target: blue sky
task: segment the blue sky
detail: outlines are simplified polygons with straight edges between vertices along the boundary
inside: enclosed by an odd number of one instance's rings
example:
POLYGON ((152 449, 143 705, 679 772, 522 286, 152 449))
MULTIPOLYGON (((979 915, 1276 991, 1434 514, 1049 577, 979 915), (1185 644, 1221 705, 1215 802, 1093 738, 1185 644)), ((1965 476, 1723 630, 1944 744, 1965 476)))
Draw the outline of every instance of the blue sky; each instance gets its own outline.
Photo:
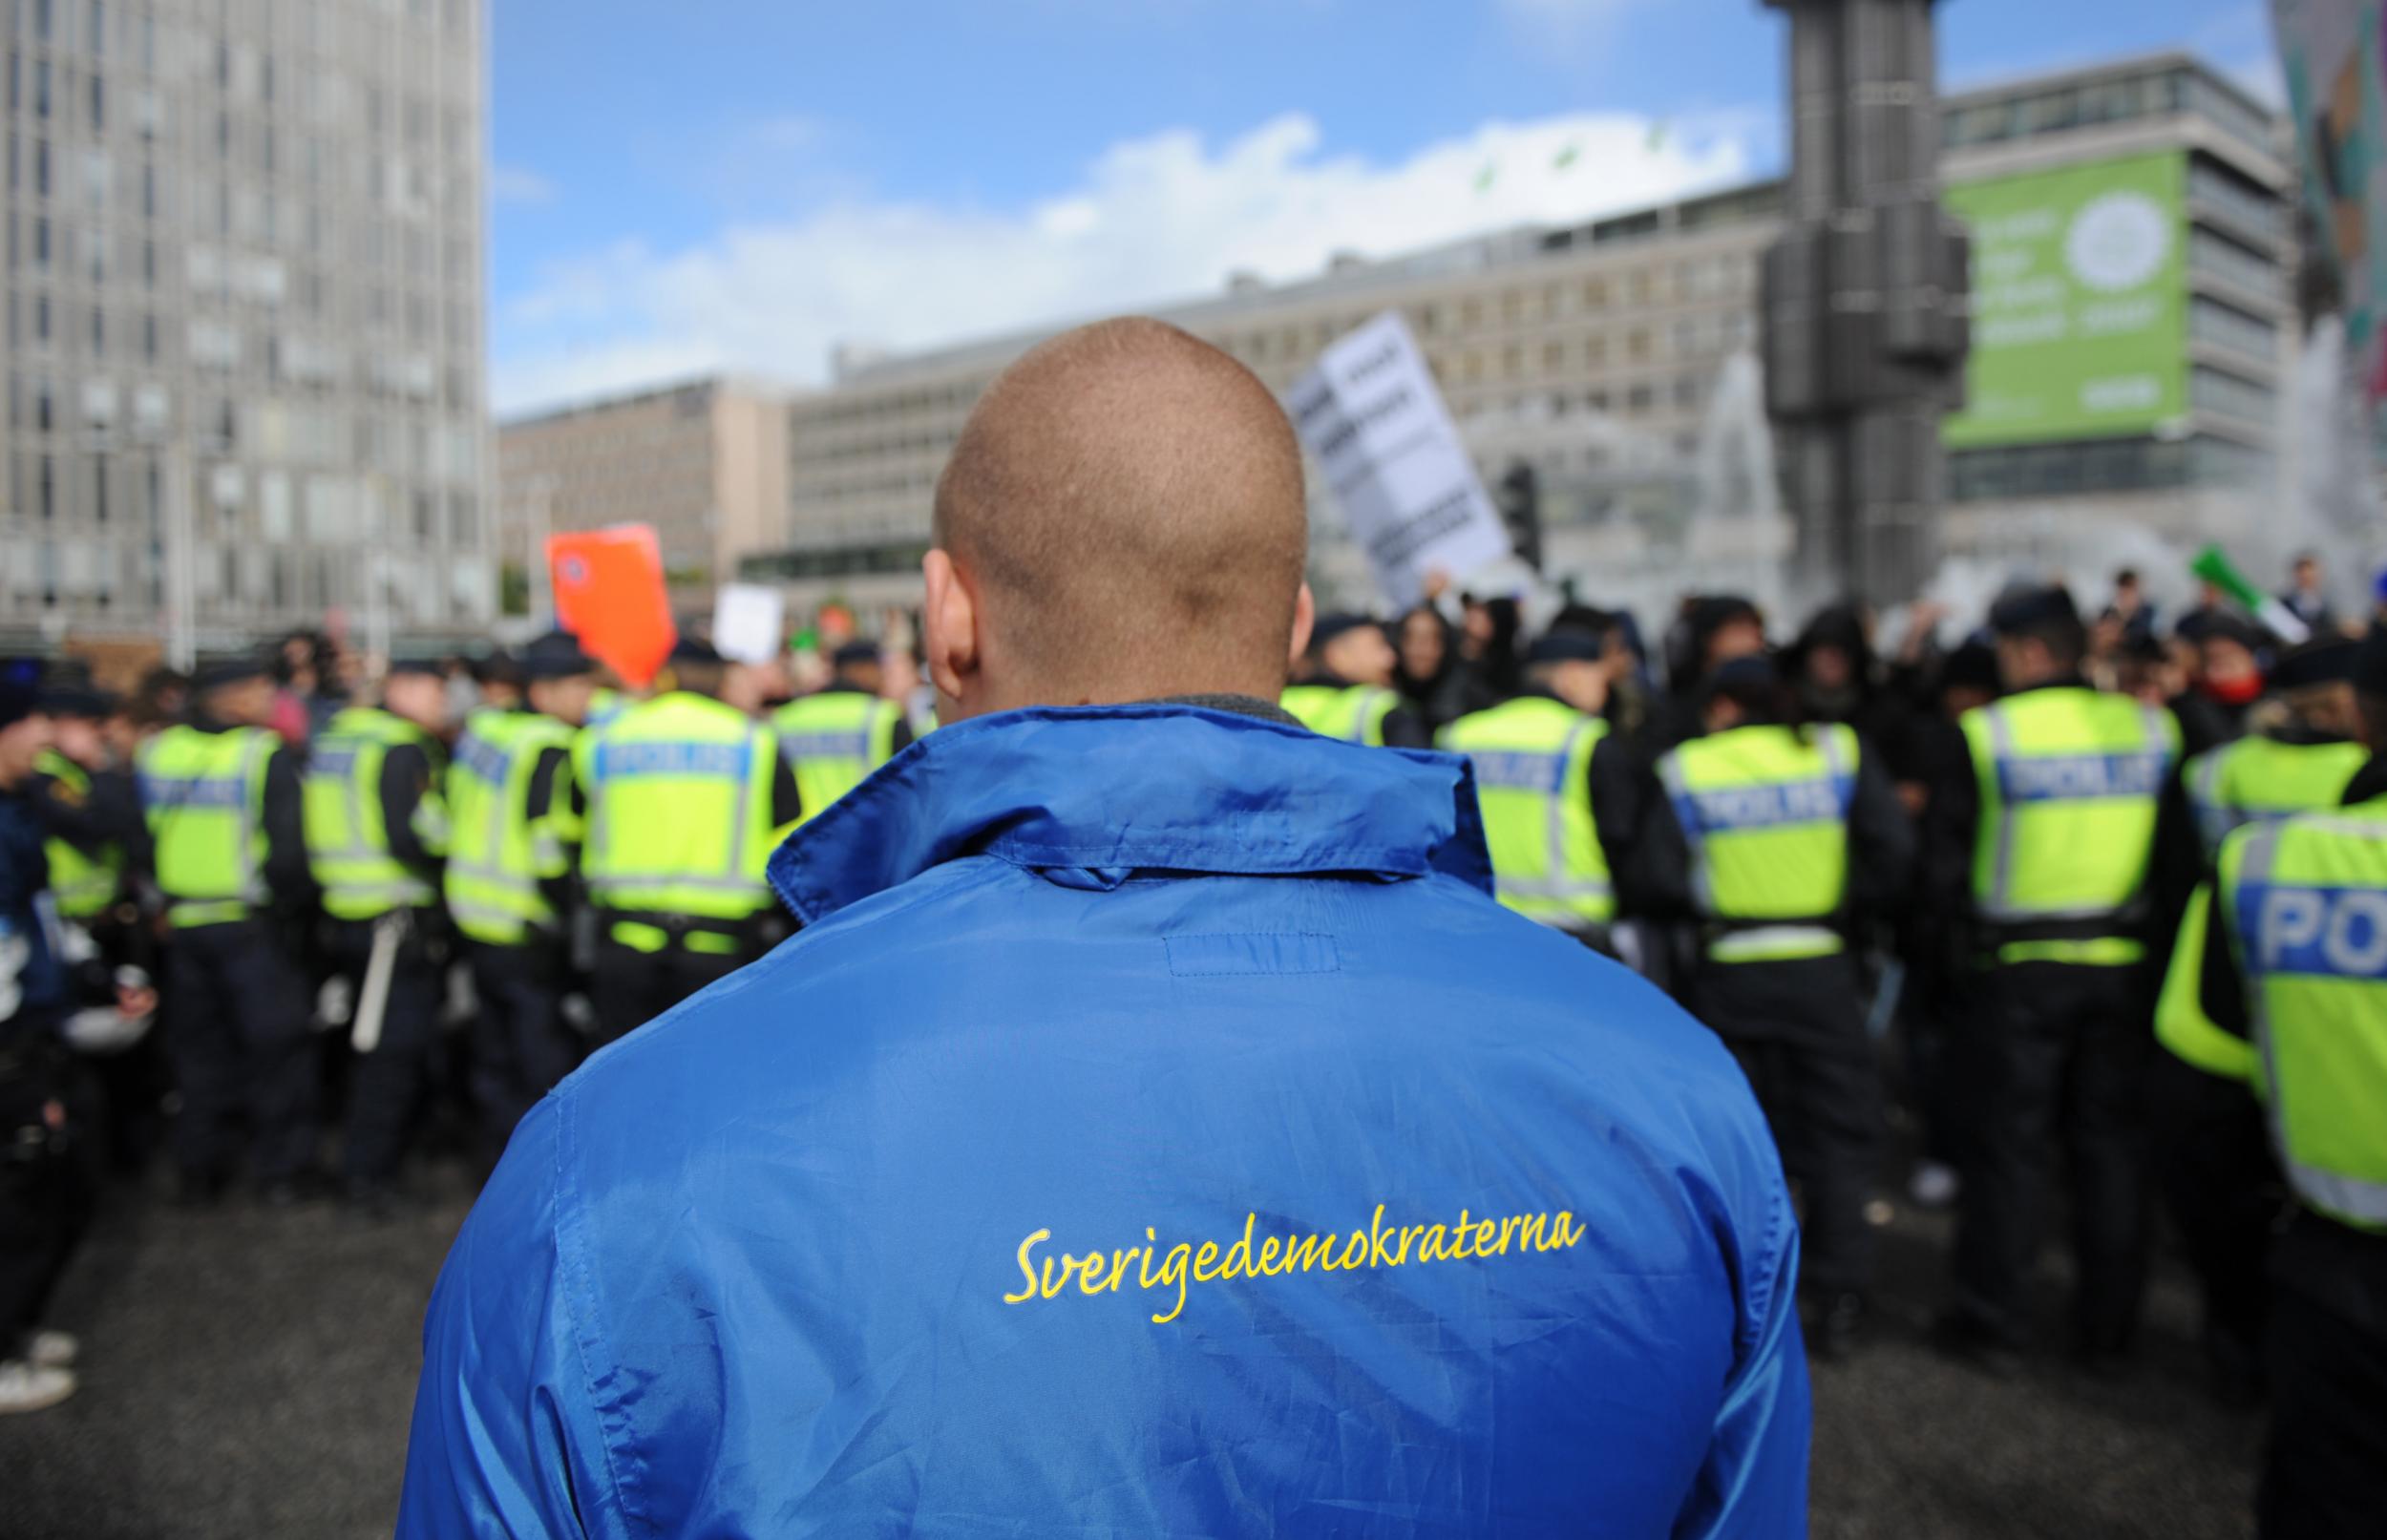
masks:
MULTIPOLYGON (((1783 19, 1752 0, 932 0, 832 7, 810 0, 675 0, 662 27, 651 0, 494 0, 491 330, 496 401, 507 411, 723 367, 817 383, 834 342, 910 348, 1212 290, 1236 267, 1284 279, 1316 269, 1334 249, 1386 253, 1527 220, 1581 218, 1763 173, 1779 166, 1783 19), (1501 167, 1489 190, 1474 185, 1485 164, 1501 167)), ((2276 88, 2260 0, 1948 0, 1941 8, 1943 74, 1953 86, 2160 47, 2189 47, 2268 94, 2276 88)))

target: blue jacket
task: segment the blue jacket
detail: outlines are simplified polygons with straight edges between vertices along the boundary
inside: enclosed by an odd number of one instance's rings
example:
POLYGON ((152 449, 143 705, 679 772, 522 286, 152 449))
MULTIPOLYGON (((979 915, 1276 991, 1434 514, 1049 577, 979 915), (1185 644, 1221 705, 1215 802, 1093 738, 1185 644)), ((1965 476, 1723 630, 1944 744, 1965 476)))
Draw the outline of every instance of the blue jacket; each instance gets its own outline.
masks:
POLYGON ((1804 1533, 1808 1390, 1794 1310, 1795 1223, 1766 1129, 1736 1066, 1713 1038, 1634 975, 1493 903, 1471 779, 1463 759, 1343 745, 1257 718, 1163 705, 1008 713, 940 729, 895 759, 776 854, 773 884, 807 928, 773 953, 598 1055, 528 1116, 455 1244, 430 1306, 400 1535, 1348 1534, 1787 1535, 1804 1533))

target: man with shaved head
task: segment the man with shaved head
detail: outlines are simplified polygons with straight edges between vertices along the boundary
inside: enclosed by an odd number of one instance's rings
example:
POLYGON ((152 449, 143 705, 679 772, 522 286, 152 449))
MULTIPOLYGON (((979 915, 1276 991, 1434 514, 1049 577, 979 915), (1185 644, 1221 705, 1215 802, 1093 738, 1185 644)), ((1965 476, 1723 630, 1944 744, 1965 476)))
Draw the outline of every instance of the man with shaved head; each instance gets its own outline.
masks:
POLYGON ((805 927, 778 950, 600 1053, 528 1116, 449 1258, 429 1319, 400 1534, 1451 1534, 1502 1530, 1621 1536, 1803 1534, 1808 1410, 1793 1297, 1797 1230, 1762 1116, 1718 1043, 1631 974, 1494 902, 1470 767, 1458 757, 1370 748, 1313 733, 1273 705, 1309 628, 1301 468, 1291 428, 1261 385, 1220 351, 1159 322, 1122 319, 1074 331, 1025 354, 981 399, 939 485, 921 644, 945 723, 794 833, 772 860, 773 887, 805 927))

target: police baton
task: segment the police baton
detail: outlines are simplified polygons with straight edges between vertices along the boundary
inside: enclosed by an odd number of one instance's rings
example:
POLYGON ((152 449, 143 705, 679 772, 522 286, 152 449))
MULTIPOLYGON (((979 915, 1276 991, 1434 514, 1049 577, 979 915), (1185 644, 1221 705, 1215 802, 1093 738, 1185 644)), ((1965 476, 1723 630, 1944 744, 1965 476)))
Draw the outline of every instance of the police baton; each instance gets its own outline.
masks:
POLYGON ((350 1036, 351 1046, 359 1055, 374 1052, 380 1040, 398 949, 411 923, 410 912, 400 908, 374 920, 371 944, 350 1036))

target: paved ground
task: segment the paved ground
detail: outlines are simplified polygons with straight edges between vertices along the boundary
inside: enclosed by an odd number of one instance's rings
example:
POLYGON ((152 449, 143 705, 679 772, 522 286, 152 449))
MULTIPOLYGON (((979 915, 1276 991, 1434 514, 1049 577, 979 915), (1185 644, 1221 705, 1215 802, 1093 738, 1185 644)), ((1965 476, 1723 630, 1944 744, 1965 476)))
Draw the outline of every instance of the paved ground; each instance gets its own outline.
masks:
MULTIPOLYGON (((199 1215, 119 1198, 69 1277, 58 1322, 86 1336, 84 1391, 54 1412, 0 1421, 0 1531, 14 1540, 232 1540, 386 1535, 393 1513, 417 1354, 418 1320, 435 1270, 465 1207, 455 1186, 433 1207, 383 1229, 356 1229, 324 1207, 272 1213, 239 1205, 199 1215)), ((1813 1530, 1820 1540, 2066 1536, 2068 1540, 2246 1536, 2258 1424, 2216 1409, 2201 1392, 2185 1288, 2174 1273, 2160 1278, 2144 1362, 2126 1382, 2087 1383, 2049 1364, 2001 1383, 1937 1361, 1917 1340, 1944 1255, 1944 1221, 1903 1215, 1888 1233, 1885 1323, 1873 1350, 1850 1364, 1818 1371, 1813 1530)))

